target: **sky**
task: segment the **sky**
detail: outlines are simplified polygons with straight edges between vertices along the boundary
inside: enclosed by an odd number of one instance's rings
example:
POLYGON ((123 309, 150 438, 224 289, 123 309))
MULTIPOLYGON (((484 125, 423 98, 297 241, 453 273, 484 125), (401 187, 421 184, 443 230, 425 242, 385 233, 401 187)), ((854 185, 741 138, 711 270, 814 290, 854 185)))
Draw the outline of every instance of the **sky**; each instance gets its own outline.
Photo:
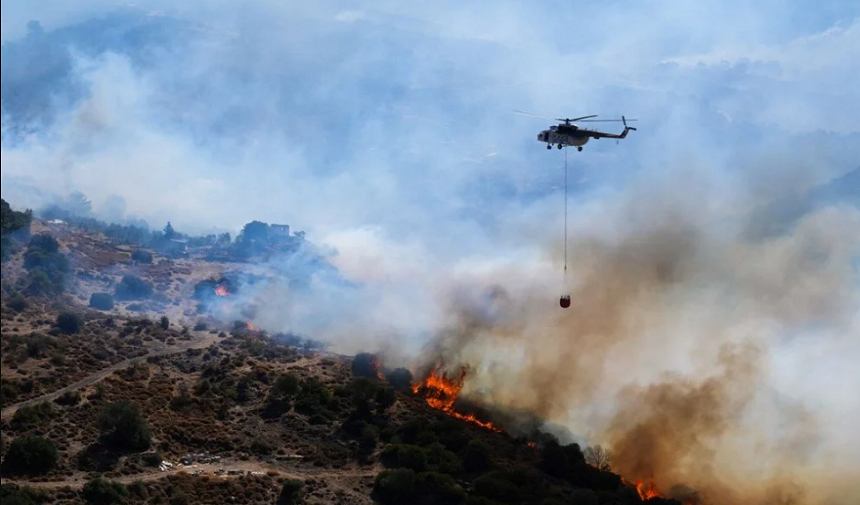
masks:
MULTIPOLYGON (((744 414, 726 420, 749 428, 743 432, 714 431, 711 441, 769 448, 771 468, 793 475, 835 466, 855 472, 860 469, 847 421, 860 416, 860 405, 844 396, 860 379, 851 366, 858 355, 860 288, 857 207, 834 205, 807 216, 783 236, 747 241, 740 232, 750 211, 833 179, 860 165, 860 3, 849 1, 684 2, 680 1, 522 2, 314 2, 234 1, 68 2, 56 1, 2 2, 3 128, 1 194, 14 206, 38 206, 79 189, 92 200, 95 214, 106 219, 142 218, 158 229, 169 220, 182 232, 237 231, 251 219, 288 224, 337 254, 331 259, 344 276, 364 287, 351 294, 320 284, 317 297, 282 309, 283 289, 272 285, 263 297, 272 303, 261 315, 270 326, 317 330, 352 352, 379 345, 412 357, 441 334, 455 335, 447 352, 483 371, 475 381, 499 402, 538 410, 576 432, 620 443, 624 391, 663 384, 664 373, 681 374, 694 384, 723 373, 725 346, 751 341, 765 356, 754 361, 762 394, 747 398, 728 379, 719 381, 744 414), (582 152, 547 150, 534 137, 553 122, 517 114, 515 109, 549 117, 635 118, 637 130, 622 141, 590 141, 582 152), (806 460, 785 449, 774 433, 804 434, 782 407, 815 410, 821 438, 806 460), (561 380, 591 385, 588 391, 562 389, 545 404, 522 404, 545 386, 523 378, 549 369, 561 380), (563 277, 564 165, 569 171, 570 273, 563 277), (462 336, 462 307, 477 310, 487 329, 474 338, 462 336), (561 292, 575 293, 571 315, 558 315, 557 298, 561 292), (509 301, 488 303, 484 290, 500 285, 509 301), (44 33, 27 33, 30 20, 38 20, 44 33)), ((732 479, 742 467, 724 453, 713 457, 732 479)), ((671 467, 665 473, 693 481, 702 471, 671 467)), ((620 123, 594 123, 602 129, 620 133, 620 123)))

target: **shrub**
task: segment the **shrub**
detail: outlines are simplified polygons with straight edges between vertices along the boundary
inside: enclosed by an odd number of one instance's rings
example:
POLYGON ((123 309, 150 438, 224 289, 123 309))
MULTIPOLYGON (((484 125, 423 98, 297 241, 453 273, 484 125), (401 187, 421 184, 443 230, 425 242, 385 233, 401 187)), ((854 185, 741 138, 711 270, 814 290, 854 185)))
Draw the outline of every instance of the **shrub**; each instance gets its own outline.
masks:
POLYGON ((164 330, 168 330, 170 327, 170 322, 168 317, 163 315, 160 319, 160 327, 164 330))
POLYGON ((292 479, 287 479, 284 483, 280 494, 276 503, 276 505, 297 505, 301 503, 302 499, 302 491, 303 483, 300 481, 292 479))
POLYGON ((484 443, 478 440, 471 440, 462 451, 461 458, 464 471, 471 473, 482 473, 486 471, 490 468, 490 454, 489 447, 484 443))
POLYGON ((115 298, 119 300, 138 300, 151 298, 153 294, 153 288, 151 284, 135 276, 129 275, 125 275, 115 290, 115 298))
POLYGON ((114 306, 114 300, 113 296, 108 293, 102 293, 96 293, 92 294, 90 299, 89 306, 95 309, 104 311, 108 311, 113 310, 114 306))
POLYGON ((275 384, 274 391, 278 396, 287 397, 295 395, 299 390, 300 383, 298 378, 293 374, 289 373, 280 375, 275 384))
POLYGON ((131 258, 134 262, 144 264, 153 264, 153 256, 151 252, 144 250, 137 249, 131 253, 131 258))
POLYGON ((412 503, 416 493, 416 475, 414 471, 409 469, 398 469, 396 470, 387 470, 379 473, 375 481, 374 492, 377 496, 380 502, 386 505, 392 505, 406 503, 412 503))
POLYGON ((62 313, 58 316, 56 324, 58 328, 65 334, 75 334, 79 332, 83 324, 81 317, 73 313, 62 313))
POLYGON ((29 295, 37 296, 60 293, 64 290, 67 276, 70 269, 68 260, 65 255, 59 252, 59 244, 51 235, 43 233, 32 237, 24 256, 24 265, 28 272, 28 284, 27 291, 29 295))
POLYGON ((84 485, 81 495, 90 505, 110 505, 124 503, 124 499, 128 494, 128 490, 120 483, 108 481, 102 477, 98 477, 84 485))
POLYGON ((411 391, 411 386, 413 379, 412 373, 407 368, 398 368, 386 375, 386 377, 392 387, 396 390, 406 392, 411 391))
POLYGON ((12 426, 18 429, 28 429, 42 424, 50 419, 54 412, 50 404, 45 401, 36 405, 22 407, 16 411, 12 419, 12 426))
POLYGON ((78 404, 81 400, 81 396, 79 391, 68 391, 64 393, 53 402, 63 406, 73 406, 78 404))
POLYGON ((151 443, 151 435, 145 421, 137 407, 125 399, 116 403, 110 404, 105 407, 98 419, 98 426, 105 441, 116 448, 126 450, 135 450, 140 451, 148 449, 151 443))
POLYGON ((386 447, 382 453, 381 460, 386 466, 396 468, 405 468, 420 472, 425 470, 427 466, 427 452, 422 448, 414 445, 398 444, 391 444, 386 447))
POLYGON ((3 505, 39 505, 51 502, 50 498, 45 492, 36 490, 32 488, 26 487, 17 488, 3 485, 0 496, 3 505))
POLYGON ((142 455, 142 461, 146 466, 151 467, 158 467, 162 463, 163 459, 162 455, 157 452, 150 452, 142 455))
POLYGON ((352 365, 352 372, 354 376, 360 377, 377 378, 378 376, 378 361, 374 355, 367 353, 360 353, 353 358, 352 365))
POLYGON ((418 475, 417 482, 417 488, 418 492, 427 503, 437 503, 449 505, 458 505, 466 501, 466 493, 461 487, 457 485, 451 476, 434 472, 429 472, 418 475))
POLYGON ((57 465, 59 455, 56 445, 51 441, 42 437, 28 435, 14 439, 3 462, 3 473, 22 474, 33 476, 46 474, 57 465))
POLYGON ((23 298, 20 294, 16 294, 9 299, 6 303, 6 306, 16 312, 20 313, 25 311, 29 305, 25 298, 23 298))

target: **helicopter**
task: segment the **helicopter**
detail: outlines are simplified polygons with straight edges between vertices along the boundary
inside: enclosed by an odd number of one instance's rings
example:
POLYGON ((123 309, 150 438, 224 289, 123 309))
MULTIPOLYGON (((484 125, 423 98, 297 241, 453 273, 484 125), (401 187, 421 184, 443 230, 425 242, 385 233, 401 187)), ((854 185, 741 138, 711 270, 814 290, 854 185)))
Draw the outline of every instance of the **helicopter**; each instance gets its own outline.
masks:
MULTIPOLYGON (((599 115, 591 115, 574 118, 561 118, 553 119, 520 111, 514 111, 520 114, 562 122, 557 125, 553 125, 537 134, 537 140, 547 144, 547 149, 551 149, 554 144, 559 150, 568 145, 575 147, 581 152, 585 144, 592 138, 596 139, 605 138, 624 139, 630 130, 634 131, 638 129, 627 125, 627 120, 623 115, 621 119, 592 119, 599 115), (622 121, 625 129, 619 134, 603 132, 580 127, 572 122, 617 122, 622 121)), ((628 121, 636 121, 634 118, 628 121)))

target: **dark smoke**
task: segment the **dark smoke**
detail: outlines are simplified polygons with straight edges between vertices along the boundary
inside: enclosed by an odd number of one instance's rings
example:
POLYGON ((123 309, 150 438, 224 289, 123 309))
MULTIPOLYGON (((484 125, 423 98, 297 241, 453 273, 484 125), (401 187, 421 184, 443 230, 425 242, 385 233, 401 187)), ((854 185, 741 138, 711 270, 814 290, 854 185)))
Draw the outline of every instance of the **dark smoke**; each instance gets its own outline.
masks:
POLYGON ((574 304, 568 310, 558 309, 556 294, 533 288, 547 279, 511 271, 494 272, 491 290, 476 293, 465 288, 450 299, 452 319, 422 355, 425 361, 470 367, 463 393, 494 405, 530 412, 541 418, 563 424, 578 435, 611 446, 616 471, 628 479, 652 479, 663 493, 698 495, 704 503, 835 504, 852 484, 835 476, 858 475, 860 464, 845 457, 845 445, 858 445, 845 431, 827 430, 837 420, 833 402, 826 412, 810 409, 807 398, 794 397, 774 361, 788 353, 822 352, 830 345, 855 354, 860 300, 854 263, 860 255, 860 213, 856 207, 831 201, 793 220, 784 234, 750 237, 745 231, 756 202, 745 200, 742 190, 729 194, 706 181, 690 185, 680 192, 677 181, 642 181, 617 197, 582 205, 570 237, 571 263, 567 286, 574 304), (823 465, 848 465, 831 471, 823 465))

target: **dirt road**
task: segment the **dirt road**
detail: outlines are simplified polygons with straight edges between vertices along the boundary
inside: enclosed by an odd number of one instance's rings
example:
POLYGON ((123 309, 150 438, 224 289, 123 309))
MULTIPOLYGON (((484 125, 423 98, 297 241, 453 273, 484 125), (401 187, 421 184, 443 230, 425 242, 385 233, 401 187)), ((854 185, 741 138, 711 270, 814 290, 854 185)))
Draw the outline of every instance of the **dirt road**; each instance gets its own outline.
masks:
POLYGON ((116 372, 124 369, 136 362, 145 360, 148 358, 185 352, 189 349, 199 349, 208 347, 218 341, 218 336, 203 332, 194 333, 194 339, 190 341, 179 341, 176 345, 151 349, 147 354, 122 361, 101 370, 87 377, 53 392, 18 403, 2 409, 0 419, 5 420, 11 417, 21 408, 55 400, 65 393, 79 390, 96 383, 116 372))
MULTIPOLYGON (((270 473, 276 478, 281 477, 299 480, 317 479, 373 477, 380 472, 380 467, 344 470, 319 469, 299 470, 291 472, 266 467, 260 463, 252 462, 243 462, 233 464, 196 464, 189 467, 180 466, 166 471, 155 471, 110 479, 116 482, 127 484, 138 481, 149 482, 161 479, 171 475, 188 474, 192 475, 199 471, 199 476, 206 476, 223 479, 238 478, 238 475, 228 475, 229 472, 242 472, 243 476, 250 472, 270 473), (223 470, 222 474, 216 474, 219 470, 223 470)), ((0 479, 2 485, 12 484, 41 489, 57 489, 67 487, 74 489, 81 489, 89 479, 82 475, 59 481, 39 482, 11 479, 0 479)))

